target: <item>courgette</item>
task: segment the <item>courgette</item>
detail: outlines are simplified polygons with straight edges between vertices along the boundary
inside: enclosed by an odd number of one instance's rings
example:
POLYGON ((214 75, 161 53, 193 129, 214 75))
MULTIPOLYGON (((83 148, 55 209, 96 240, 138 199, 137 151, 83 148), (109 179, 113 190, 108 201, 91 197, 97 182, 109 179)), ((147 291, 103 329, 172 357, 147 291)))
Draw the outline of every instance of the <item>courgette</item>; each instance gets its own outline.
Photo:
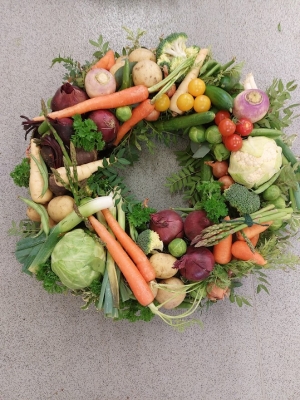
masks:
POLYGON ((205 124, 213 121, 215 117, 215 113, 210 111, 206 111, 208 112, 190 114, 190 115, 179 116, 168 120, 159 120, 151 123, 152 129, 163 132, 164 131, 176 131, 190 127, 205 124))
POLYGON ((214 86, 208 85, 207 84, 206 89, 204 94, 210 99, 212 104, 216 107, 221 110, 227 110, 231 112, 233 107, 233 99, 230 94, 221 88, 214 86))

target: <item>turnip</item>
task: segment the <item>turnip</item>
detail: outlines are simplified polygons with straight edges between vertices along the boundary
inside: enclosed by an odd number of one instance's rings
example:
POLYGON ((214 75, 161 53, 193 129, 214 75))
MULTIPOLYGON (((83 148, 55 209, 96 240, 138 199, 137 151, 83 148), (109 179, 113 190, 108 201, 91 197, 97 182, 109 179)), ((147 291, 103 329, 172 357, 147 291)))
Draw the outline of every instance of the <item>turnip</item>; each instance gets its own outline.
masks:
POLYGON ((87 93, 90 98, 93 98, 98 96, 110 94, 116 92, 116 80, 114 76, 108 71, 104 69, 100 68, 95 68, 97 69, 92 69, 87 72, 85 79, 85 88, 87 93))
POLYGON ((253 123, 254 123, 262 119, 267 113, 269 109, 270 103, 268 96, 264 91, 257 89, 248 89, 238 94, 234 100, 233 113, 234 116, 239 119, 243 117, 249 119, 253 123))
POLYGON ((186 297, 186 293, 184 289, 184 283, 180 279, 175 277, 172 277, 167 279, 162 280, 159 282, 159 286, 157 294, 155 298, 157 302, 159 302, 163 308, 168 309, 172 309, 176 307, 182 303, 186 297))

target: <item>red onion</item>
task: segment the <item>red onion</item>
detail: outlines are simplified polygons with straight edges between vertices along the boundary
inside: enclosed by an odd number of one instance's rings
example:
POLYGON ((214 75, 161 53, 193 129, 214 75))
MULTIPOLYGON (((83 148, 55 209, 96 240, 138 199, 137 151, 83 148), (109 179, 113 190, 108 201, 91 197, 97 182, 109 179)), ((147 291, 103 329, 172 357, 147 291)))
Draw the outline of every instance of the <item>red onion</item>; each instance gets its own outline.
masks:
POLYGON ((184 255, 178 260, 174 264, 174 268, 178 269, 183 277, 190 281, 200 281, 206 279, 210 274, 214 267, 215 263, 214 257, 212 253, 208 248, 204 247, 197 247, 189 246, 185 255, 184 255))
POLYGON ((103 139, 106 143, 107 144, 109 144, 114 141, 117 135, 119 128, 119 122, 115 116, 111 111, 107 110, 97 110, 88 114, 88 118, 94 121, 94 122, 97 126, 98 131, 102 133, 103 139))
POLYGON ((173 239, 178 238, 183 238, 184 234, 183 225, 183 221, 180 215, 176 212, 172 210, 165 210, 157 212, 151 215, 150 224, 149 226, 151 230, 155 231, 159 236, 162 241, 163 241, 164 245, 168 245, 173 239))
POLYGON ((234 100, 233 113, 234 116, 239 119, 244 117, 249 119, 253 123, 258 121, 262 119, 267 113, 269 109, 270 103, 269 99, 267 95, 264 91, 257 89, 248 89, 238 94, 234 100))
POLYGON ((212 223, 207 217, 207 215, 205 211, 201 210, 197 210, 190 212, 185 219, 184 224, 184 228, 185 236, 191 241, 202 232, 203 229, 211 225, 212 225, 212 223))
POLYGON ((75 105, 88 99, 89 98, 86 92, 80 88, 76 86, 71 85, 70 83, 66 82, 57 90, 53 97, 51 101, 51 105, 50 106, 52 111, 57 111, 75 105))
POLYGON ((108 71, 104 69, 100 68, 96 68, 88 71, 85 78, 85 89, 87 93, 90 98, 113 93, 116 91, 116 80, 114 76, 108 71))

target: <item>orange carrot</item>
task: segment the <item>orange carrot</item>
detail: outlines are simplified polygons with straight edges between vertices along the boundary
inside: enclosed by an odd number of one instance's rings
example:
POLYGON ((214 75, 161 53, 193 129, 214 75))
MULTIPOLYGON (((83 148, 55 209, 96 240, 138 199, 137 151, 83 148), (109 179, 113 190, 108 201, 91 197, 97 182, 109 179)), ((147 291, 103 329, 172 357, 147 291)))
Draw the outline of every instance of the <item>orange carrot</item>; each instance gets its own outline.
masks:
POLYGON ((130 130, 133 127, 139 122, 150 114, 155 109, 154 104, 153 105, 149 99, 142 101, 137 107, 133 109, 131 117, 125 122, 122 124, 118 131, 117 136, 114 142, 114 145, 117 146, 123 138, 130 130))
POLYGON ((108 50, 103 57, 98 60, 91 68, 91 70, 99 68, 102 68, 108 70, 115 64, 115 58, 113 50, 108 50))
POLYGON ((264 265, 268 262, 262 257, 262 255, 257 252, 252 252, 248 245, 245 241, 238 240, 233 243, 231 248, 232 254, 236 259, 239 259, 245 261, 250 261, 250 260, 259 265, 264 265))
MULTIPOLYGON (((215 261, 215 262, 223 265, 228 263, 231 261, 232 255, 231 251, 232 241, 232 235, 233 234, 229 235, 218 243, 213 247, 213 253, 215 261)), ((230 220, 230 216, 228 216, 223 219, 227 220, 230 220)))
MULTIPOLYGON (((89 99, 70 107, 57 111, 49 113, 47 117, 54 119, 58 118, 71 117, 77 114, 83 114, 92 111, 100 109, 106 109, 115 108, 123 106, 129 105, 141 102, 147 99, 149 95, 149 92, 147 87, 143 85, 137 85, 111 94, 99 96, 94 98, 89 99)), ((40 116, 33 118, 33 121, 42 121, 46 118, 43 116, 40 116)))
POLYGON ((92 226, 102 241, 104 242, 107 249, 118 266, 125 278, 134 295, 139 303, 144 306, 147 306, 154 301, 154 296, 152 292, 150 287, 141 274, 134 263, 128 255, 121 245, 112 235, 94 216, 90 216, 89 220, 92 226))
MULTIPOLYGON (((254 224, 251 226, 245 228, 241 231, 250 239, 256 235, 257 234, 259 234, 265 231, 273 222, 274 221, 268 221, 270 222, 266 222, 261 225, 259 224, 254 224)), ((239 230, 236 234, 237 239, 240 240, 245 240, 241 232, 239 230)))
POLYGON ((253 246, 255 247, 257 245, 259 238, 260 235, 258 234, 254 236, 250 239, 250 240, 253 246))
POLYGON ((214 283, 212 283, 207 286, 207 296, 209 300, 215 301, 219 300, 223 300, 228 290, 228 288, 221 288, 214 283))
POLYGON ((145 254, 141 249, 121 227, 118 222, 112 214, 108 209, 104 209, 102 212, 108 225, 122 246, 128 254, 132 259, 140 272, 144 278, 147 282, 151 281, 155 279, 155 271, 152 265, 149 260, 145 254))

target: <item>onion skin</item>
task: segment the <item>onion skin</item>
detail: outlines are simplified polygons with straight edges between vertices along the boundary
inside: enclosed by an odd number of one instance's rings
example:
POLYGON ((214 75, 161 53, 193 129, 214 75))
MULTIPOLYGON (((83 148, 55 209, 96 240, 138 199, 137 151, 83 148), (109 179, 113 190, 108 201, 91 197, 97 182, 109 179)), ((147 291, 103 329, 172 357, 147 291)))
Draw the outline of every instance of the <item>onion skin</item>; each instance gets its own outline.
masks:
POLYGON ((112 112, 108 110, 97 110, 88 114, 88 118, 92 120, 96 124, 98 131, 102 133, 103 139, 107 145, 111 144, 115 139, 117 135, 120 125, 118 120, 112 112))
POLYGON ((96 69, 89 70, 85 78, 85 89, 89 97, 92 98, 113 93, 116 91, 116 80, 114 76, 108 71, 104 69, 100 68, 94 68, 96 69))
POLYGON ((190 281, 200 281, 205 279, 209 276, 212 271, 214 267, 215 263, 214 257, 212 253, 208 248, 204 247, 199 247, 189 246, 185 255, 184 255, 178 260, 174 264, 174 268, 178 269, 181 274, 185 278, 190 281))
POLYGON ((254 123, 260 120, 266 115, 268 111, 270 106, 270 102, 268 96, 264 91, 257 89, 248 89, 238 94, 234 100, 233 113, 234 116, 239 119, 242 118, 247 118, 253 123, 254 123))
POLYGON ((209 219, 208 219, 205 211, 203 210, 196 210, 191 212, 190 212, 185 219, 184 224, 184 228, 185 236, 191 241, 202 232, 203 229, 213 224, 212 223, 209 219))
POLYGON ((163 241, 164 245, 168 245, 173 239, 178 238, 183 238, 184 234, 183 221, 180 215, 176 212, 172 210, 163 210, 158 212, 151 215, 150 220, 149 228, 157 233, 162 241, 163 241))
POLYGON ((51 101, 51 105, 50 106, 52 111, 58 111, 71 106, 75 105, 88 99, 89 98, 86 92, 80 88, 76 86, 69 84, 71 83, 66 82, 57 90, 53 97, 51 101))

